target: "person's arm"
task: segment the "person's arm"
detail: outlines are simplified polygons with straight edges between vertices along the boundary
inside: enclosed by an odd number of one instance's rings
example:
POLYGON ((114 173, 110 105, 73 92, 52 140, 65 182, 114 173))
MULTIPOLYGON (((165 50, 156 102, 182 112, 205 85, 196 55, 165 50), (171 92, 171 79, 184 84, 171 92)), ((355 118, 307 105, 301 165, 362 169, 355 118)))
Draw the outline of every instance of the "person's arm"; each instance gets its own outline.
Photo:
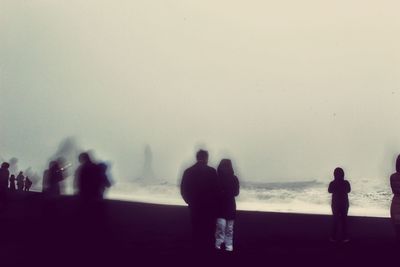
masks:
POLYGON ((333 193, 333 183, 332 181, 329 185, 328 190, 329 193, 333 193))
POLYGON ((189 204, 188 183, 188 175, 186 171, 185 171, 182 178, 180 188, 181 195, 185 203, 189 204))
POLYGON ((394 195, 398 195, 400 193, 399 186, 398 182, 396 182, 396 176, 394 175, 393 174, 390 178, 390 183, 392 191, 392 192, 394 195))
POLYGON ((346 183, 346 193, 350 193, 351 191, 351 186, 349 182, 347 180, 346 183))
POLYGON ((240 191, 240 185, 238 177, 234 176, 234 195, 235 197, 239 195, 240 191))

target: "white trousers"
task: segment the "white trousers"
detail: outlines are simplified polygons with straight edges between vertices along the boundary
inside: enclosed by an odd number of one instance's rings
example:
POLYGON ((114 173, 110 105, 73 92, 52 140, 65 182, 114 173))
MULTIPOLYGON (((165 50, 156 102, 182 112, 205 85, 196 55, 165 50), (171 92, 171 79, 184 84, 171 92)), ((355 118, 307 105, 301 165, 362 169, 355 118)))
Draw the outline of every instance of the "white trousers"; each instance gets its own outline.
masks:
POLYGON ((233 251, 233 234, 234 220, 227 220, 222 218, 218 218, 216 223, 215 240, 215 245, 216 249, 221 249, 222 242, 223 243, 225 244, 225 249, 228 251, 233 251))

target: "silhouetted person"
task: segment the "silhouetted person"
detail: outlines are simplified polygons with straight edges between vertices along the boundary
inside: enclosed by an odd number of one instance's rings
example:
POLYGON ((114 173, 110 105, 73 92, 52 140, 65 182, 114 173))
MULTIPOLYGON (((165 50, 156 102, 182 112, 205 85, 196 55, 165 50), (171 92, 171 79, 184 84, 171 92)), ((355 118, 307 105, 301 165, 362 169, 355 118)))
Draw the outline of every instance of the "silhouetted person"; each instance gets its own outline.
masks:
POLYGON ((79 221, 79 229, 77 229, 82 240, 89 240, 89 242, 97 242, 92 240, 98 240, 97 243, 101 244, 104 235, 107 230, 107 220, 105 206, 103 199, 103 194, 106 188, 111 185, 106 174, 107 165, 103 164, 95 164, 88 153, 81 153, 79 156, 80 165, 76 171, 75 176, 75 186, 76 186, 79 203, 77 217, 79 221))
POLYGON ((88 153, 81 153, 79 156, 79 161, 81 164, 76 171, 75 176, 75 182, 77 189, 77 193, 81 200, 86 200, 88 201, 93 200, 97 200, 102 198, 105 186, 106 186, 105 177, 106 166, 101 167, 93 162, 88 153))
POLYGON ((9 163, 5 162, 3 162, 0 168, 0 190, 2 191, 6 191, 8 188, 9 174, 10 176, 9 169, 9 163))
POLYGON ((100 163, 99 165, 98 163, 99 173, 99 181, 97 186, 98 188, 98 197, 99 199, 103 199, 104 197, 104 193, 107 188, 111 187, 111 183, 107 175, 107 171, 108 167, 105 163, 100 163))
POLYGON ((333 216, 333 225, 331 237, 331 241, 339 241, 348 242, 349 240, 347 234, 347 217, 348 213, 349 205, 348 193, 350 193, 351 189, 350 183, 344 179, 345 175, 342 168, 336 168, 334 171, 334 179, 329 185, 328 192, 332 194, 332 200, 331 204, 333 216), (340 226, 342 230, 341 237, 338 236, 338 230, 340 226))
POLYGON ((221 245, 224 244, 227 251, 233 251, 233 238, 234 222, 236 215, 236 206, 235 197, 239 195, 239 179, 235 176, 231 160, 227 159, 222 159, 217 169, 218 176, 217 183, 216 199, 217 203, 217 219, 215 235, 215 246, 217 250, 221 249, 221 245))
POLYGON ((59 196, 61 193, 60 186, 60 182, 64 179, 63 172, 58 162, 57 161, 53 161, 51 162, 50 162, 48 171, 47 176, 47 183, 48 181, 47 188, 47 193, 51 196, 59 196))
POLYGON ((11 175, 10 178, 10 191, 15 192, 16 190, 16 182, 15 184, 16 180, 15 175, 11 175))
POLYGON ((6 201, 7 195, 9 176, 10 175, 9 170, 10 165, 6 162, 3 162, 0 168, 0 205, 5 205, 6 201))
MULTIPOLYGON (((42 191, 43 193, 47 193, 48 192, 49 180, 49 169, 46 169, 43 174, 42 183, 42 191)), ((50 166, 49 167, 50 169, 50 166)))
POLYGON ((27 177, 26 176, 24 183, 24 191, 30 191, 30 189, 32 185, 32 181, 27 177))
POLYGON ((181 183, 181 194, 185 202, 188 204, 191 218, 194 248, 201 249, 211 250, 213 247, 214 233, 216 216, 215 211, 215 196, 217 176, 216 170, 213 168, 208 166, 208 152, 203 150, 199 150, 196 155, 197 163, 184 171, 181 183))
POLYGON ((390 183, 393 194, 394 195, 392 200, 390 213, 391 211, 391 218, 394 228, 396 234, 396 238, 399 243, 400 241, 400 154, 397 158, 396 163, 396 172, 391 175, 390 178, 390 183))
POLYGON ((17 182, 17 187, 18 191, 23 191, 24 187, 24 180, 25 178, 22 171, 21 171, 16 178, 17 182))

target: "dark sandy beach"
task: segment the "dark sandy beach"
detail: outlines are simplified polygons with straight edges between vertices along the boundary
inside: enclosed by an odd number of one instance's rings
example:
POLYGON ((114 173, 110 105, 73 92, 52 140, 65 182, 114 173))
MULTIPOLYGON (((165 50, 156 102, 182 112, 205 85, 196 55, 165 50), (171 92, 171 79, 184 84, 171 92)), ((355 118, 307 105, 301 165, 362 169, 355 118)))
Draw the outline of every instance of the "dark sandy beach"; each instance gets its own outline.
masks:
POLYGON ((191 266, 197 264, 203 266, 253 266, 326 266, 330 265, 353 266, 372 266, 400 262, 400 247, 395 245, 390 220, 385 218, 349 217, 350 242, 346 244, 333 243, 328 240, 331 223, 330 216, 239 211, 236 219, 235 250, 232 254, 205 254, 195 253, 191 250, 189 214, 186 207, 149 204, 109 200, 105 201, 104 209, 102 215, 94 220, 84 220, 85 215, 80 212, 76 198, 66 196, 54 201, 46 200, 39 192, 11 196, 5 210, 0 213, 0 240, 1 266, 162 266, 177 265, 191 266))

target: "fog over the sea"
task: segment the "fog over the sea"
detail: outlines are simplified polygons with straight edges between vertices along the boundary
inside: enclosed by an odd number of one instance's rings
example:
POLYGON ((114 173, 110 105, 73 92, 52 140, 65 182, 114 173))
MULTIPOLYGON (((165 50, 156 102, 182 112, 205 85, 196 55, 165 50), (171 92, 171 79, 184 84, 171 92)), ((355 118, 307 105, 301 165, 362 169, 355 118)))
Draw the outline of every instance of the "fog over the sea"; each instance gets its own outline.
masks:
POLYGON ((334 167, 342 166, 350 179, 387 179, 394 168, 394 158, 400 150, 400 3, 396 1, 341 0, 332 2, 312 0, 256 1, 210 1, 163 0, 137 1, 106 1, 0 0, 0 156, 4 159, 17 157, 20 168, 32 167, 40 172, 65 137, 74 136, 82 148, 95 150, 97 158, 111 162, 114 180, 138 177, 142 171, 146 144, 151 148, 154 174, 163 180, 176 181, 184 167, 193 161, 195 149, 205 146, 210 152, 211 164, 215 166, 222 157, 233 157, 241 179, 253 181, 272 181, 329 180, 334 167))

